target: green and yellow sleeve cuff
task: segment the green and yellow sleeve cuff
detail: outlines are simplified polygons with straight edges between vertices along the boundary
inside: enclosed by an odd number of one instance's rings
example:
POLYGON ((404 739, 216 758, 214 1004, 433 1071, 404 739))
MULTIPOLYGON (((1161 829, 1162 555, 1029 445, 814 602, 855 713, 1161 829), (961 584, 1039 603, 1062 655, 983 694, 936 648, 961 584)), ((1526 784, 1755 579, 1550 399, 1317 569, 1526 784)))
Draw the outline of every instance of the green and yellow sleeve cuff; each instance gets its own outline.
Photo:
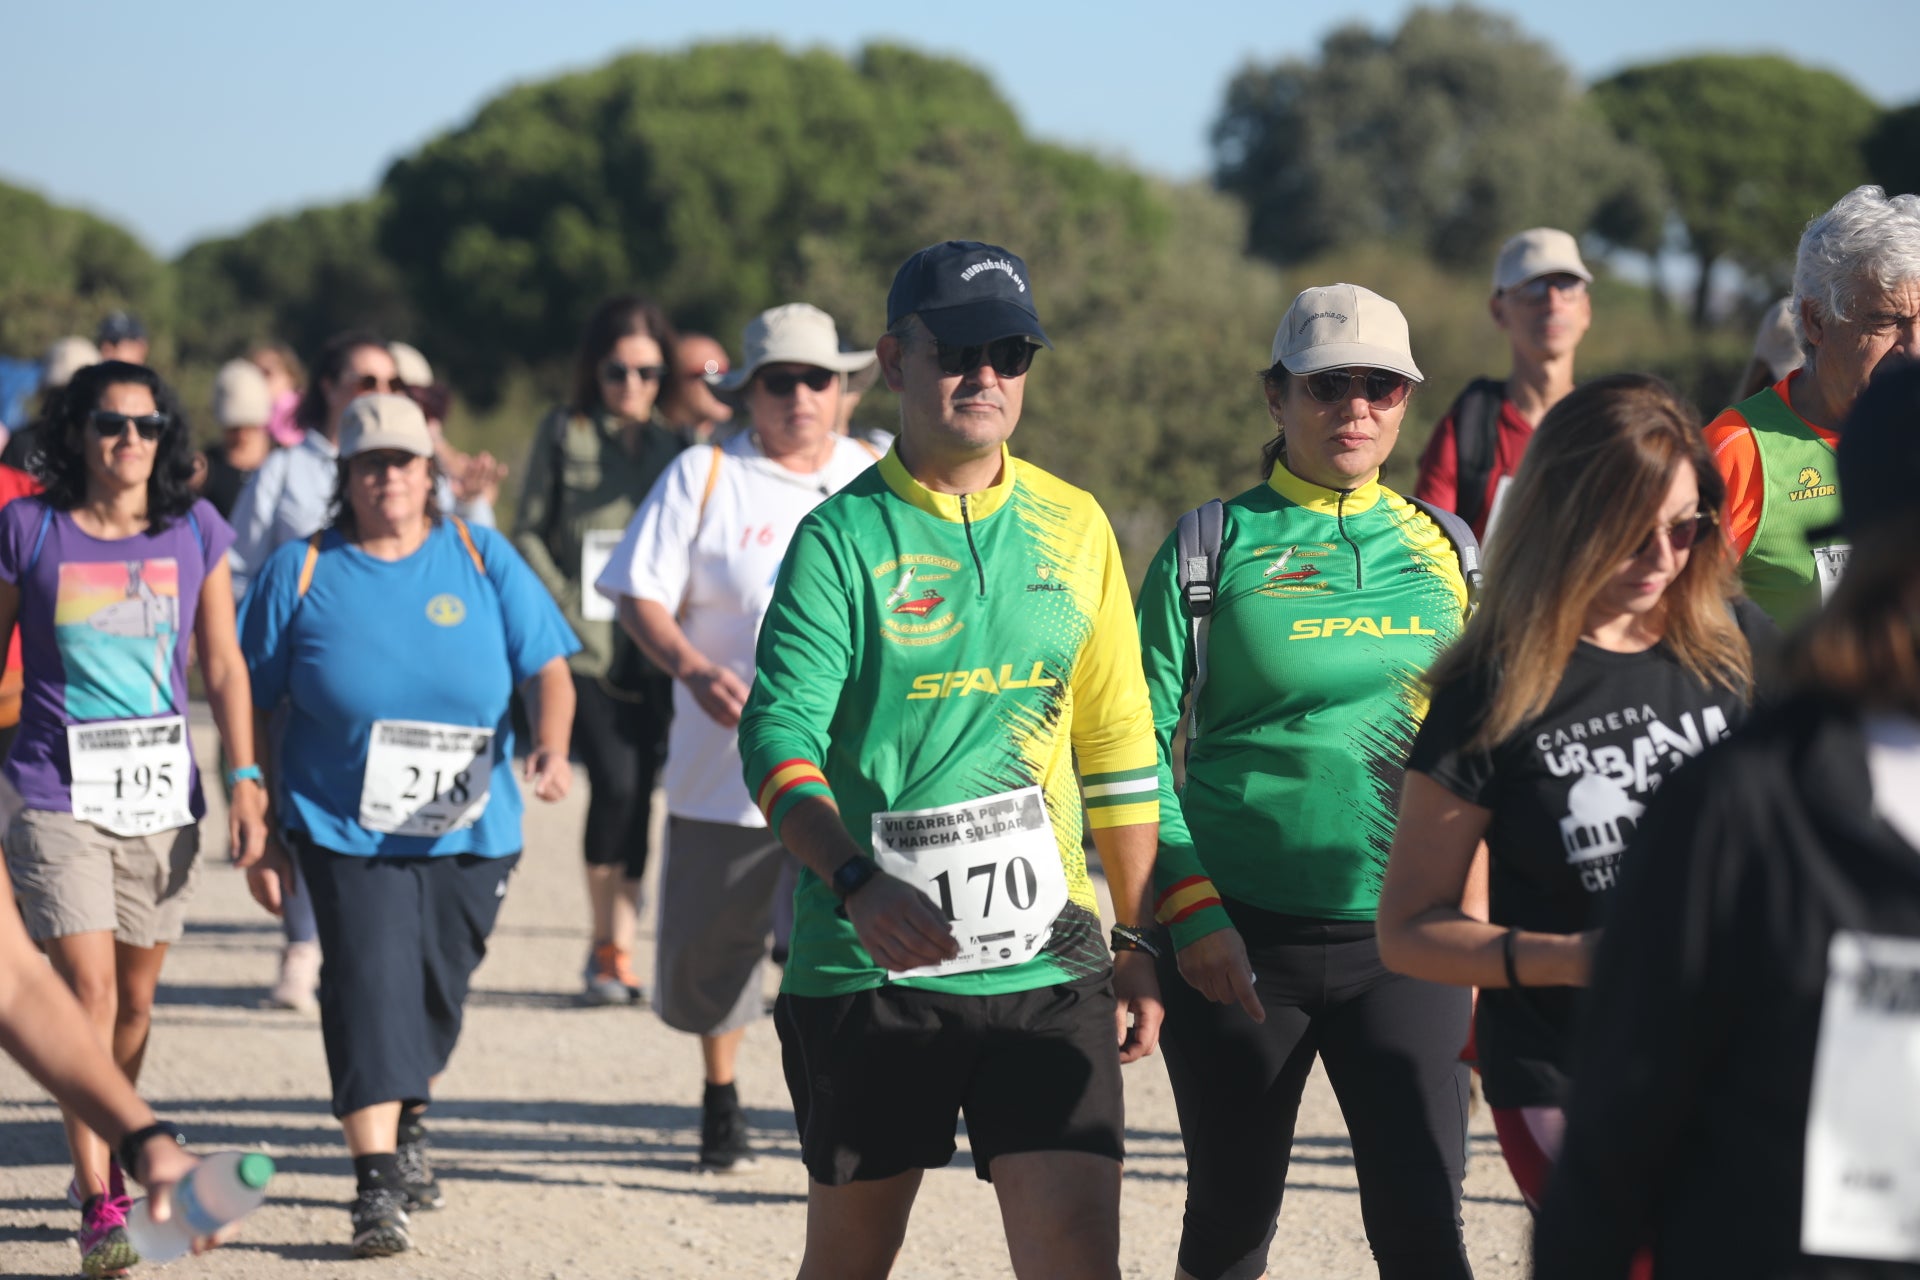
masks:
POLYGON ((1088 827, 1098 829, 1157 822, 1159 818, 1158 771, 1156 764, 1140 768, 1084 775, 1082 780, 1084 803, 1088 827))

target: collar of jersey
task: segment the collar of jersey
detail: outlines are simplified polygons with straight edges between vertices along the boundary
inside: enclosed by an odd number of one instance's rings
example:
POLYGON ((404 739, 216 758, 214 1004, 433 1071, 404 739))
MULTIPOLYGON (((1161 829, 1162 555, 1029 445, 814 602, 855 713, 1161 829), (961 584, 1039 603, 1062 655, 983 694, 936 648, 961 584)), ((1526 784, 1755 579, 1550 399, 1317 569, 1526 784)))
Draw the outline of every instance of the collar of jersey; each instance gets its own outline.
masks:
POLYGON ((1326 516, 1352 515, 1371 509, 1379 500, 1384 490, 1376 480, 1347 491, 1343 505, 1341 491, 1322 487, 1300 478, 1277 462, 1269 479, 1269 486, 1281 496, 1296 505, 1326 516))
MULTIPOLYGON (((899 458, 897 443, 879 462, 881 473, 894 495, 936 518, 958 523, 963 519, 959 496, 931 491, 913 478, 899 458)), ((1015 460, 1003 443, 1000 480, 988 488, 968 495, 966 518, 977 521, 991 515, 1003 506, 1012 494, 1015 483, 1015 460)))

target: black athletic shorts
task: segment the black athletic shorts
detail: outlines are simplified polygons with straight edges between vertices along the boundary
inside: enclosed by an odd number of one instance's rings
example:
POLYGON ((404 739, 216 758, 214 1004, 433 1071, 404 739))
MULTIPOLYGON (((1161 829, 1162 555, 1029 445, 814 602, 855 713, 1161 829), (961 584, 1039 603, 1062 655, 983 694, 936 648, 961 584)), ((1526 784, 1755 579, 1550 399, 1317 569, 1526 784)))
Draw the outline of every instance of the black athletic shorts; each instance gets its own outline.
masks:
POLYGON ((944 1167, 954 1155, 957 1118, 964 1114, 977 1176, 989 1182, 991 1162, 1000 1155, 1045 1151, 1078 1151, 1123 1159, 1123 1097, 1110 976, 1104 974, 1024 992, 995 995, 958 995, 891 986, 834 997, 779 996, 776 1020, 805 1165, 813 1180, 828 1185, 888 1178, 910 1170, 944 1167))

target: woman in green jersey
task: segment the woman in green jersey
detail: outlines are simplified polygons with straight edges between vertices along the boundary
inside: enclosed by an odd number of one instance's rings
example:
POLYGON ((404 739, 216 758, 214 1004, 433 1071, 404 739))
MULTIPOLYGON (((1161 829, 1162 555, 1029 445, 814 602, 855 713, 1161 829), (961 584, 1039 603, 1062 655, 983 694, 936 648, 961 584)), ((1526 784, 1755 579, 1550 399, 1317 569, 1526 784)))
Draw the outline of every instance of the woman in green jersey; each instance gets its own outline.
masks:
POLYGON ((1190 1169, 1178 1275, 1193 1280, 1261 1277, 1281 1204, 1298 1102, 1316 1056, 1323 1061, 1350 1128, 1365 1227, 1382 1277, 1469 1277, 1459 1220, 1467 1106, 1467 1072, 1458 1059, 1468 1031, 1470 993, 1391 974, 1381 963, 1372 924, 1395 822, 1402 765, 1426 709, 1422 673, 1459 633, 1467 606, 1471 537, 1457 548, 1441 519, 1379 484, 1419 374, 1399 308, 1363 287, 1341 284, 1303 291, 1282 320, 1263 384, 1277 435, 1267 448, 1268 480, 1225 503, 1211 571, 1213 608, 1195 624, 1193 551, 1171 537, 1149 570, 1139 601, 1143 654, 1160 747, 1161 843, 1155 878, 1158 918, 1173 934, 1160 977, 1167 1009, 1163 1039, 1190 1169), (1175 788, 1171 743, 1192 692, 1185 786, 1175 788))

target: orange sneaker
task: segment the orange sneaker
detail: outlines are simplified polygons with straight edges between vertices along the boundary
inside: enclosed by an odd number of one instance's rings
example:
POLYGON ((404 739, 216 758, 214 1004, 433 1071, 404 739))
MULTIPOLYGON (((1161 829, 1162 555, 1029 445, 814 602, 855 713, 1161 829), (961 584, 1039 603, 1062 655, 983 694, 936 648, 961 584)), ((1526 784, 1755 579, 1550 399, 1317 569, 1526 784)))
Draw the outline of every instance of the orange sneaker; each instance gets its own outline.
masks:
POLYGON ((640 984, 632 968, 630 952, 611 943, 595 946, 587 968, 585 996, 588 1003, 602 1005, 629 1004, 637 1002, 641 996, 640 984))

